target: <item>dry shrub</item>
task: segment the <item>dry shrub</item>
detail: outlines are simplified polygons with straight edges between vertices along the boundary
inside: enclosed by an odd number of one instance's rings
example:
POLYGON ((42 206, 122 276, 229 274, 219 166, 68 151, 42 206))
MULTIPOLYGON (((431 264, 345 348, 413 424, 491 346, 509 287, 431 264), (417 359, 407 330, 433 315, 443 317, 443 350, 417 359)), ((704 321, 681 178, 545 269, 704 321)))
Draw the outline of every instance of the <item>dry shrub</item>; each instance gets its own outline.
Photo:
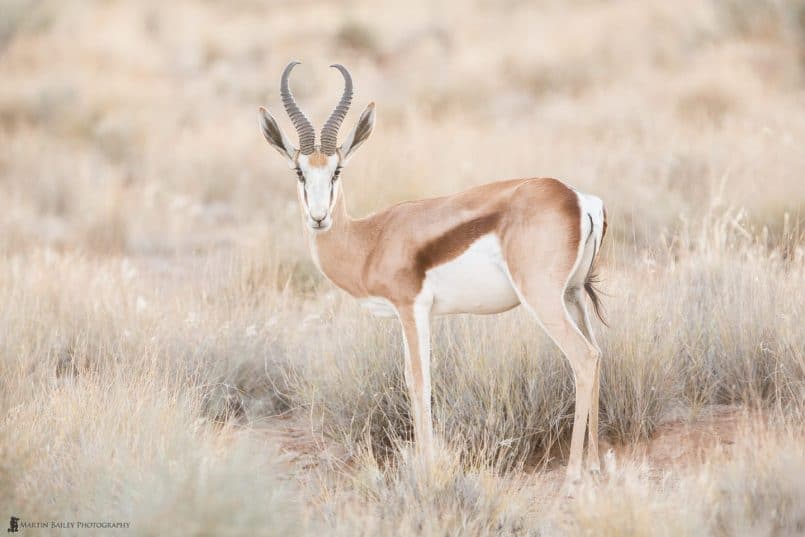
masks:
POLYGON ((344 317, 344 323, 325 323, 318 317, 312 319, 307 330, 317 332, 319 339, 306 338, 303 346, 296 349, 302 354, 300 366, 292 380, 292 391, 295 404, 315 411, 315 423, 321 427, 323 432, 343 445, 350 456, 356 456, 368 447, 379 457, 385 458, 393 454, 398 441, 412 438, 412 427, 407 393, 403 377, 402 341, 394 321, 373 322, 365 317, 353 317, 344 317))
POLYGON ((694 122, 713 122, 719 125, 727 117, 735 112, 739 105, 732 94, 717 86, 704 86, 692 89, 680 97, 677 103, 677 111, 682 118, 694 122))
POLYGON ((606 456, 602 481, 585 480, 573 500, 551 499, 549 491, 557 485, 531 476, 526 479, 497 475, 486 468, 466 467, 457 451, 443 450, 431 472, 413 463, 411 450, 401 447, 403 455, 394 465, 379 466, 372 454, 362 453, 347 474, 337 473, 323 486, 327 491, 316 509, 322 509, 326 523, 336 535, 558 535, 647 536, 798 535, 805 527, 803 465, 805 461, 801 433, 795 428, 772 428, 758 423, 742 422, 739 442, 727 452, 716 452, 702 468, 658 472, 641 460, 619 460, 611 453, 606 456))
MULTIPOLYGON (((288 410, 290 402, 285 383, 289 366, 287 349, 272 318, 272 300, 257 303, 239 299, 242 287, 213 285, 199 290, 192 285, 171 295, 180 302, 178 306, 143 279, 138 267, 127 260, 98 263, 96 259, 76 254, 59 254, 50 250, 29 256, 6 259, 0 277, 0 294, 4 299, 0 317, 5 324, 5 336, 0 342, 0 368, 12 368, 21 363, 30 370, 29 383, 45 385, 64 376, 81 378, 84 374, 115 374, 122 369, 136 372, 142 364, 138 356, 150 356, 164 373, 192 389, 200 401, 202 414, 220 422, 235 418, 244 422, 253 422, 288 410), (234 307, 208 310, 204 305, 213 302, 234 307)), ((239 281, 242 271, 217 268, 213 272, 224 280, 239 281)))
MULTIPOLYGON (((5 388, 15 390, 16 403, 4 409, 4 417, 0 425, 0 475, 4 476, 0 493, 3 506, 13 506, 13 512, 25 520, 84 520, 129 521, 139 535, 175 535, 228 534, 233 526, 249 533, 280 535, 302 535, 305 527, 292 485, 282 478, 270 448, 231 431, 222 435, 198 419, 200 400, 186 386, 165 375, 158 366, 145 367, 135 372, 121 370, 116 373, 92 374, 50 383, 35 394, 22 394, 20 382, 5 388)), ((146 362, 157 363, 152 357, 142 357, 146 362)))
POLYGON ((435 344, 434 414, 446 438, 467 460, 477 464, 491 464, 504 470, 516 469, 526 463, 546 462, 555 448, 561 448, 569 436, 573 419, 573 388, 571 371, 564 359, 543 334, 536 322, 522 312, 489 321, 466 317, 441 323, 434 335, 435 344))
POLYGON ((782 439, 763 439, 760 431, 759 438, 752 441, 740 451, 740 455, 721 468, 712 468, 708 479, 702 479, 706 491, 708 503, 713 509, 708 513, 714 535, 798 535, 805 531, 805 453, 802 448, 802 439, 795 436, 782 439))
POLYGON ((745 427, 743 439, 728 455, 716 455, 713 462, 697 472, 683 471, 677 475, 667 473, 658 481, 650 479, 645 465, 607 459, 605 480, 601 485, 586 484, 577 501, 569 506, 569 516, 560 520, 563 535, 642 536, 667 535, 679 536, 772 535, 792 536, 801 534, 805 527, 805 458, 800 431, 778 430, 756 425, 745 427))
MULTIPOLYGON (((543 342, 537 332, 539 328, 528 319, 511 315, 492 324, 468 317, 439 322, 434 335, 434 414, 439 434, 467 460, 513 468, 523 464, 528 456, 548 451, 567 432, 572 416, 572 388, 568 369, 554 352, 538 357, 529 344, 541 347, 543 342), (516 337, 519 328, 527 328, 533 336, 516 337)), ((403 375, 402 344, 397 321, 380 321, 363 316, 357 319, 323 325, 317 332, 329 343, 326 347, 313 340, 305 350, 309 357, 308 364, 299 371, 294 389, 298 404, 312 409, 324 433, 341 443, 353 457, 367 448, 383 461, 396 453, 398 444, 412 439, 410 408, 403 375)))
POLYGON ((798 0, 777 1, 773 0, 718 0, 714 2, 719 20, 727 31, 750 37, 775 38, 788 33, 800 47, 805 46, 805 2, 798 0))
POLYGON ((380 468, 372 457, 366 456, 361 458, 359 467, 349 479, 350 492, 342 489, 335 497, 334 503, 324 507, 332 514, 328 520, 334 535, 397 536, 444 536, 485 535, 518 536, 532 535, 525 496, 512 484, 483 469, 464 470, 454 454, 442 453, 440 462, 432 472, 426 472, 412 461, 410 451, 407 457, 394 467, 380 468))
POLYGON ((369 54, 377 54, 379 51, 378 39, 371 27, 356 20, 347 20, 340 25, 335 36, 335 42, 337 46, 343 47, 360 53, 369 54))
MULTIPOLYGON (((239 308, 222 324, 218 309, 206 316, 201 314, 207 289, 179 292, 179 309, 146 282, 130 260, 101 262, 85 256, 44 251, 25 258, 4 258, 0 275, 0 319, 4 327, 0 339, 0 408, 4 417, 0 423, 0 474, 4 476, 0 500, 25 520, 130 520, 139 534, 227 534, 234 528, 251 534, 303 535, 310 526, 303 519, 294 486, 289 483, 272 445, 249 432, 230 427, 236 422, 253 424, 287 408, 277 385, 283 378, 278 361, 283 350, 271 347, 276 338, 267 327, 253 327, 255 310, 239 308), (220 386, 232 387, 236 394, 219 391, 220 386)), ((238 302, 225 287, 218 299, 238 302)))
POLYGON ((49 2, 41 0, 3 0, 3 15, 0 19, 0 55, 13 40, 16 35, 26 32, 32 32, 46 29, 52 20, 53 13, 50 9, 49 2))
POLYGON ((589 59, 571 59, 564 58, 560 61, 544 59, 538 62, 532 61, 525 64, 510 62, 505 66, 505 74, 519 87, 538 98, 554 95, 569 95, 577 97, 583 93, 594 89, 596 82, 602 78, 599 71, 605 68, 598 63, 589 59))

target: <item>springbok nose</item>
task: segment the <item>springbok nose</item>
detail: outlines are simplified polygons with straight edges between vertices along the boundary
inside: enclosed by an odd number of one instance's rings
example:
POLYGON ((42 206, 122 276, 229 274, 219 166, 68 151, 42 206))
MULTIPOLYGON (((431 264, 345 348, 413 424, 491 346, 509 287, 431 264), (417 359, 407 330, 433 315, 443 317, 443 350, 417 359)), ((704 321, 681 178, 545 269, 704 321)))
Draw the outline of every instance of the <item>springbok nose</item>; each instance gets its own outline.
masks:
POLYGON ((318 225, 319 225, 323 222, 326 217, 326 215, 321 217, 322 218, 318 218, 312 215, 311 216, 312 220, 318 225))

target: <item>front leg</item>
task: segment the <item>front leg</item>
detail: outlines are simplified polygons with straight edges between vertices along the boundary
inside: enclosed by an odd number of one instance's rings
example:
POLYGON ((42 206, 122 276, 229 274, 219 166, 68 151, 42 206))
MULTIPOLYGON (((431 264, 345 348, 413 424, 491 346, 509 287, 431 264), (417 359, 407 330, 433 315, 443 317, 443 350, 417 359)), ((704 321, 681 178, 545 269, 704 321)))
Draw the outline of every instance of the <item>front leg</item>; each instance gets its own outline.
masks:
POLYGON ((430 467, 434 461, 433 428, 431 409, 430 346, 430 316, 432 300, 425 300, 420 297, 413 304, 397 307, 404 337, 405 361, 405 376, 412 408, 414 427, 414 437, 418 456, 430 467))

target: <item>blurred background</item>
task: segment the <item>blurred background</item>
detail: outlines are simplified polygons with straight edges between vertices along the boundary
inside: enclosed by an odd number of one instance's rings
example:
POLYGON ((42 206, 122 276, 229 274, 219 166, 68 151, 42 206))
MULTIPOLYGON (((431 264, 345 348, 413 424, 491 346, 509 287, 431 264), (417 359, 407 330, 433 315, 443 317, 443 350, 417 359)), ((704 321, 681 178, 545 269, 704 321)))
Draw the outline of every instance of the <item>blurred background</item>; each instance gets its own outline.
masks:
POLYGON ((805 332, 801 329, 805 306, 805 0, 408 0, 404 2, 282 0, 0 0, 0 520, 132 520, 134 533, 146 535, 586 535, 685 535, 800 534, 805 518, 805 332), (432 481, 421 481, 407 454, 411 428, 398 323, 375 319, 319 275, 304 244, 294 174, 261 137, 256 110, 267 105, 293 140, 297 140, 279 99, 279 76, 289 60, 300 60, 290 83, 299 103, 318 128, 339 99, 344 81, 329 65, 342 62, 353 73, 355 96, 343 135, 370 101, 377 105, 377 127, 341 176, 349 212, 358 217, 407 199, 439 195, 499 179, 552 175, 605 200, 610 225, 600 267, 608 327, 594 324, 602 348, 600 433, 608 455, 602 493, 585 492, 575 504, 556 503, 573 416, 574 380, 565 359, 521 308, 499 316, 454 316, 433 321, 433 407, 437 433, 448 450, 432 481), (742 413, 769 428, 739 428, 742 413))
POLYGON ((753 234, 765 226, 777 238, 802 219, 805 161, 805 2, 800 0, 562 1, 333 1, 181 0, 174 2, 106 0, 91 1, 1 0, 0 19, 0 249, 13 252, 40 244, 101 254, 156 255, 230 246, 249 239, 278 240, 277 249, 302 260, 294 177, 263 140, 256 126, 256 107, 267 105, 296 140, 278 97, 279 75, 288 60, 302 60, 290 82, 298 100, 318 129, 341 94, 342 78, 327 65, 340 61, 352 71, 356 86, 355 101, 343 129, 347 131, 367 103, 377 102, 379 125, 344 177, 349 210, 357 217, 404 199, 448 193, 472 185, 510 177, 555 176, 605 199, 616 239, 640 249, 656 245, 658 238, 718 207, 743 209, 735 223, 753 234))

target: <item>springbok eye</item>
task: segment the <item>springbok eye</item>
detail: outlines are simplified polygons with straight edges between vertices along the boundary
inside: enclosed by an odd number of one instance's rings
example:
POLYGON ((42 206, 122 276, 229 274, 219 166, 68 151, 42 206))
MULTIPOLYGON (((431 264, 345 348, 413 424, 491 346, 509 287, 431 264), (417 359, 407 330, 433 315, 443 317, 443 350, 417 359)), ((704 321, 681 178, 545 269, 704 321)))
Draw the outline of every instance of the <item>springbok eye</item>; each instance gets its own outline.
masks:
POLYGON ((336 181, 339 178, 341 170, 341 168, 340 166, 335 169, 335 170, 332 177, 332 181, 336 181))
POLYGON ((303 173, 301 169, 297 167, 296 169, 295 167, 295 171, 300 182, 304 182, 305 179, 303 173))

